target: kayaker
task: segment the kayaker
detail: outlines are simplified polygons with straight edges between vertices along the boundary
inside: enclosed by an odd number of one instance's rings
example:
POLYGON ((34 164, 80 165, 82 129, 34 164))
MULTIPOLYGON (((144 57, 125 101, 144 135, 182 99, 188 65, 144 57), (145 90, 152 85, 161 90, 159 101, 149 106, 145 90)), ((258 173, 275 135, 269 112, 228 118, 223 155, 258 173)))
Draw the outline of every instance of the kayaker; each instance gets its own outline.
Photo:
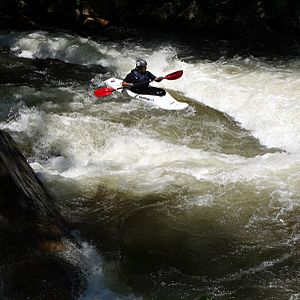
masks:
POLYGON ((132 70, 131 71, 125 78, 122 83, 122 86, 128 88, 135 93, 140 94, 147 94, 154 95, 163 96, 166 94, 165 90, 164 90, 160 88, 149 86, 150 81, 154 81, 159 82, 163 80, 163 77, 157 77, 150 72, 146 70, 147 68, 147 63, 144 59, 140 59, 136 61, 136 68, 132 70))

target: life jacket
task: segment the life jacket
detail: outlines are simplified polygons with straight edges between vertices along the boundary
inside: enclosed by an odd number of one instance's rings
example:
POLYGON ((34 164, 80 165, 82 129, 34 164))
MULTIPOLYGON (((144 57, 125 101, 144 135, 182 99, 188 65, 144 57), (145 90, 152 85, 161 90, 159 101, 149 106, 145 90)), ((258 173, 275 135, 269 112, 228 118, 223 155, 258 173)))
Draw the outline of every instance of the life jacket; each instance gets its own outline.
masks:
POLYGON ((147 71, 143 74, 142 74, 135 69, 134 68, 131 72, 133 75, 135 79, 134 82, 134 84, 138 84, 137 89, 143 89, 148 87, 151 80, 151 76, 149 72, 147 71), (142 84, 139 84, 140 83, 142 84))

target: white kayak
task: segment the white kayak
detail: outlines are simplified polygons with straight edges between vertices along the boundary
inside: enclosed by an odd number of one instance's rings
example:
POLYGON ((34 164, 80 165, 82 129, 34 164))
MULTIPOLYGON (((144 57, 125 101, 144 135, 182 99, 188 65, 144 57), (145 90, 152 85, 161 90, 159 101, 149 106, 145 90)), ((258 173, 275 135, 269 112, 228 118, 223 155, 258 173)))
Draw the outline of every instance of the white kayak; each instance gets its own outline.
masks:
POLYGON ((184 102, 180 102, 176 100, 166 91, 166 95, 162 96, 143 94, 138 94, 133 92, 126 88, 122 89, 120 89, 120 88, 122 84, 122 80, 114 78, 111 78, 105 81, 105 82, 108 87, 115 89, 120 93, 126 93, 132 98, 138 99, 152 104, 166 110, 180 110, 184 109, 188 107, 188 104, 184 102))

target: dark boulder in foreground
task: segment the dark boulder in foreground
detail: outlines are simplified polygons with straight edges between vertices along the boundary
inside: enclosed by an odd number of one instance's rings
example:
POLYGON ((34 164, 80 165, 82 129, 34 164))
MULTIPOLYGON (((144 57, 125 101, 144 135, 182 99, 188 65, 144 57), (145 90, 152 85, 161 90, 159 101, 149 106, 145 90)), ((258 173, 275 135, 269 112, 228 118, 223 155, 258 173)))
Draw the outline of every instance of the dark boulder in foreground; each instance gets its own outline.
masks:
POLYGON ((0 251, 0 298, 15 299, 74 299, 81 293, 85 285, 84 277, 80 269, 75 263, 78 250, 69 233, 62 217, 45 191, 42 185, 9 134, 0 130, 0 251), (64 255, 68 250, 68 258, 64 255))

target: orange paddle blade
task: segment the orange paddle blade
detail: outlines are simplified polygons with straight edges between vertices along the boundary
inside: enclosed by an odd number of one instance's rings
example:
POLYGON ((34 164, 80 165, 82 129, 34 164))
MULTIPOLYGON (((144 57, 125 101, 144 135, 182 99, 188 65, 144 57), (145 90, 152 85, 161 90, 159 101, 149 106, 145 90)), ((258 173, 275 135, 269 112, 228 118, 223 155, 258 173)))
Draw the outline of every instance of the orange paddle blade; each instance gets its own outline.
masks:
POLYGON ((117 90, 113 88, 99 88, 101 89, 97 89, 94 91, 94 95, 97 97, 103 97, 108 96, 113 92, 117 90))
POLYGON ((179 78, 183 75, 183 70, 179 70, 179 71, 174 72, 165 76, 164 79, 171 80, 175 80, 179 78))

